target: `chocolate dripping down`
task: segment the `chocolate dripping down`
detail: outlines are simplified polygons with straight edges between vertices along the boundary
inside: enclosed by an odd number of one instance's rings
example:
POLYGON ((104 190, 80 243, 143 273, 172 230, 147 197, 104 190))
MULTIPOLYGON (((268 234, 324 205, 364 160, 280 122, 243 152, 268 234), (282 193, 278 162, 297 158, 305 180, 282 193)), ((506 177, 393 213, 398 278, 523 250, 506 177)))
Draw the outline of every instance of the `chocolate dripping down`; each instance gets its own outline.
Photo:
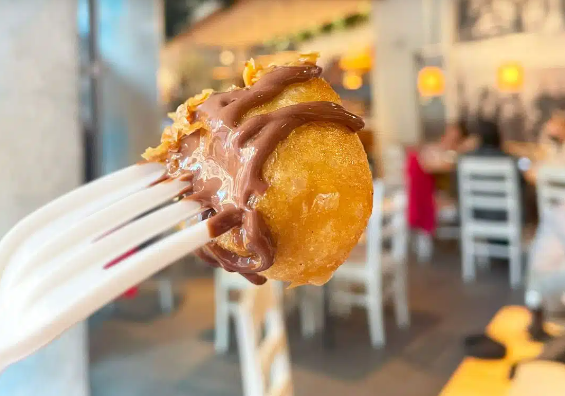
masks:
POLYGON ((189 178, 192 182, 192 194, 184 198, 198 201, 210 209, 201 215, 201 220, 209 218, 209 228, 212 236, 216 237, 235 227, 239 227, 235 242, 251 254, 246 258, 223 248, 213 241, 198 251, 198 255, 213 266, 220 266, 231 272, 238 272, 255 284, 265 283, 266 279, 258 273, 267 269, 274 263, 275 248, 268 228, 259 212, 254 207, 255 197, 264 194, 268 186, 261 176, 262 167, 279 142, 283 140, 296 128, 311 122, 324 122, 342 124, 354 133, 365 126, 361 119, 333 102, 306 102, 284 107, 272 112, 255 116, 242 122, 242 117, 253 108, 269 102, 290 85, 305 82, 320 75, 322 68, 312 65, 275 67, 250 87, 211 95, 197 110, 195 118, 206 122, 210 131, 202 130, 183 137, 178 152, 170 154, 167 162, 168 176, 189 178))

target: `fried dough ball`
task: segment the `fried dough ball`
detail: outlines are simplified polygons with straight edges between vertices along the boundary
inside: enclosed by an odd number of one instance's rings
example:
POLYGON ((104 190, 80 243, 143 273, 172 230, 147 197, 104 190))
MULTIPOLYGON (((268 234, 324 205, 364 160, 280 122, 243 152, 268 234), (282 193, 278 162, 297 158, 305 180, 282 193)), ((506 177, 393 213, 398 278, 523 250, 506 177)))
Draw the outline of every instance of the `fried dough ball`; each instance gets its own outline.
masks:
MULTIPOLYGON (((276 248, 273 267, 260 273, 269 279, 290 282, 291 287, 307 284, 322 285, 330 279, 333 273, 345 260, 365 229, 372 210, 372 178, 365 152, 358 136, 343 126, 331 123, 313 122, 297 128, 284 140, 280 142, 263 167, 262 176, 269 186, 265 194, 257 198, 256 209, 261 213, 271 232, 276 248)), ((340 98, 327 82, 320 78, 315 78, 306 82, 291 85, 271 101, 249 111, 244 119, 276 110, 283 107, 303 102, 318 101, 330 101, 340 104, 340 98)), ((241 255, 250 256, 236 243, 238 230, 233 230, 217 239, 218 244, 241 255)))

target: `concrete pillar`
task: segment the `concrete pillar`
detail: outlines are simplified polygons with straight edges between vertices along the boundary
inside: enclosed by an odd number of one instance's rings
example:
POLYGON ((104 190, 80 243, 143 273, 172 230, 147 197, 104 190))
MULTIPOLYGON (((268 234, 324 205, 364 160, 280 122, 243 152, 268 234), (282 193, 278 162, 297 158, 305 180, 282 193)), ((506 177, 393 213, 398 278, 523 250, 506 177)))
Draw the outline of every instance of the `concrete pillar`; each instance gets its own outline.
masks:
MULTIPOLYGON (((82 147, 78 117, 77 6, 75 0, 32 0, 18 1, 0 0, 0 217, 0 236, 28 213, 80 184, 83 171, 82 147)), ((13 396, 86 396, 88 392, 87 351, 85 325, 80 324, 46 347, 24 361, 12 366, 0 375, 0 395, 13 396)))
POLYGON ((418 116, 418 97, 415 80, 416 76, 414 57, 416 52, 422 47, 424 38, 422 33, 423 29, 422 0, 397 0, 389 1, 373 0, 372 7, 376 57, 376 61, 372 76, 373 86, 373 115, 376 129, 379 134, 381 147, 391 142, 396 142, 410 144, 418 142, 421 132, 421 127, 418 116))
POLYGON ((439 0, 439 18, 438 23, 441 27, 440 41, 441 49, 443 56, 443 67, 446 78, 446 90, 443 99, 446 119, 447 123, 456 121, 459 117, 459 102, 457 86, 457 61, 454 49, 456 45, 456 27, 457 23, 456 12, 456 2, 449 0, 439 0))

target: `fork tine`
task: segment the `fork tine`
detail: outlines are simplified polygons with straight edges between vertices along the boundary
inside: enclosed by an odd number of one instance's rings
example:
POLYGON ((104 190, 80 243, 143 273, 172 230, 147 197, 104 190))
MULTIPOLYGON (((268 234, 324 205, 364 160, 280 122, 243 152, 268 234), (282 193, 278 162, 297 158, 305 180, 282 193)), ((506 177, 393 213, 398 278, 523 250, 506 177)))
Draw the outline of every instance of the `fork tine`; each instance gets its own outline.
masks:
MULTIPOLYGON (((123 227, 102 239, 70 251, 29 273, 29 277, 18 284, 17 289, 11 291, 11 296, 16 295, 21 297, 12 297, 23 301, 33 301, 38 299, 43 291, 58 288, 64 281, 69 281, 91 267, 102 269, 104 265, 151 238, 168 230, 181 222, 199 213, 204 210, 199 203, 187 200, 181 200, 146 216, 123 227)), ((33 267, 39 264, 30 262, 29 266, 33 267)), ((40 255, 36 259, 41 260, 40 255)), ((23 309, 28 308, 24 304, 23 309)))
POLYGON ((176 179, 137 192, 91 215, 84 220, 53 236, 48 241, 38 248, 20 264, 8 267, 0 281, 0 293, 29 274, 49 264, 49 261, 68 249, 89 243, 97 237, 113 230, 139 215, 177 196, 181 190, 190 184, 176 179))
MULTIPOLYGON (((167 237, 131 256, 110 269, 105 270, 100 266, 92 266, 71 280, 53 290, 41 299, 39 303, 33 305, 26 318, 13 332, 17 342, 11 342, 7 348, 1 347, 3 337, 0 337, 0 369, 24 357, 51 341, 74 324, 85 319, 94 312, 126 291, 172 263, 205 244, 211 240, 206 220, 167 237)), ((14 309, 21 312, 18 307, 14 309)))
POLYGON ((66 194, 29 215, 17 224, 0 242, 0 274, 9 261, 19 260, 21 254, 25 254, 28 249, 63 225, 67 226, 108 205, 134 192, 146 187, 160 176, 164 169, 161 164, 151 163, 145 163, 131 166, 122 170, 106 176, 66 194), (69 208, 77 208, 70 212, 69 208))

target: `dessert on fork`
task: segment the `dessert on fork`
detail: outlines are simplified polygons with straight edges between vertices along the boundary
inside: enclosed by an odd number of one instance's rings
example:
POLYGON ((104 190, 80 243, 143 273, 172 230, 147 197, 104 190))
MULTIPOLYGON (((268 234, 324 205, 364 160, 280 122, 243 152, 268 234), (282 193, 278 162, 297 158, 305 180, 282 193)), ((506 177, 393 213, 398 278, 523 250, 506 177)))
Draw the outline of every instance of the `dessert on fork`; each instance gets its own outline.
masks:
POLYGON ((145 160, 166 163, 168 178, 184 178, 193 182, 184 199, 197 200, 210 209, 203 216, 212 218, 209 224, 216 239, 197 251, 199 256, 210 263, 241 274, 255 283, 263 283, 267 278, 289 282, 292 286, 325 283, 354 247, 366 226, 372 207, 372 179, 366 155, 356 132, 365 126, 360 118, 344 109, 336 92, 320 76, 322 69, 316 65, 317 54, 297 54, 295 59, 280 65, 263 65, 252 60, 247 62, 243 74, 245 86, 218 93, 207 90, 183 103, 172 116, 174 124, 164 130, 159 147, 147 149, 144 155, 145 160))
POLYGON ((298 55, 284 64, 264 66, 254 61, 247 62, 244 72, 245 87, 216 93, 208 90, 182 104, 173 115, 174 124, 163 131, 160 145, 145 152, 146 161, 108 175, 60 197, 20 221, 0 242, 0 370, 29 355, 137 284, 194 250, 211 264, 242 275, 254 283, 261 284, 270 279, 288 282, 291 286, 324 284, 345 260, 365 229, 372 210, 372 180, 366 154, 356 132, 363 128, 363 120, 342 108, 338 94, 320 77, 321 68, 316 65, 317 54, 298 55), (177 232, 168 234, 130 255, 125 254, 195 216, 199 216, 199 222, 177 232))

